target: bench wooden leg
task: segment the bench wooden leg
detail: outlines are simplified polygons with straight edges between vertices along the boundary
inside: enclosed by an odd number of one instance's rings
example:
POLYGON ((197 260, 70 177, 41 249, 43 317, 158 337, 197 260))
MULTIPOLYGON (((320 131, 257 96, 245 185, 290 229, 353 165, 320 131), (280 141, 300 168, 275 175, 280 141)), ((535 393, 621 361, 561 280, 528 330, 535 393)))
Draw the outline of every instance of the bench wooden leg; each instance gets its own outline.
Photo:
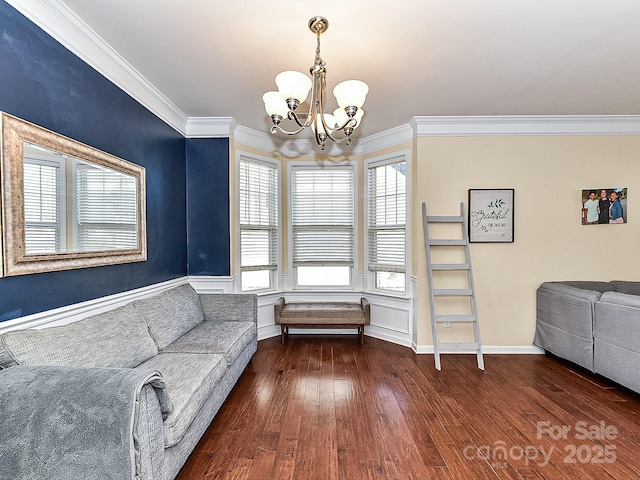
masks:
POLYGON ((359 326, 358 329, 359 339, 361 347, 363 344, 364 346, 364 326, 359 326))
POLYGON ((285 343, 285 329, 286 329, 285 325, 282 325, 281 323, 281 342, 283 346, 285 343))

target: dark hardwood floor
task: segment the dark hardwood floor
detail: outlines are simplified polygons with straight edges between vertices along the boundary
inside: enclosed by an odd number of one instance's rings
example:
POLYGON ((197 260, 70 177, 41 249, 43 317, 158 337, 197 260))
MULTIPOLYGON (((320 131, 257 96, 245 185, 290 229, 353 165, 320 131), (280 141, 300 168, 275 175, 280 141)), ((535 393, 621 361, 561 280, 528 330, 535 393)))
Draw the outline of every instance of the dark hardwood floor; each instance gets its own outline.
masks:
POLYGON ((416 355, 408 348, 367 337, 363 347, 358 346, 355 336, 309 336, 291 336, 284 347, 277 338, 260 341, 257 353, 180 474, 179 479, 319 479, 570 479, 640 479, 640 396, 560 360, 540 355, 485 355, 486 371, 477 370, 475 355, 443 355, 441 372, 435 371, 433 355, 416 355))

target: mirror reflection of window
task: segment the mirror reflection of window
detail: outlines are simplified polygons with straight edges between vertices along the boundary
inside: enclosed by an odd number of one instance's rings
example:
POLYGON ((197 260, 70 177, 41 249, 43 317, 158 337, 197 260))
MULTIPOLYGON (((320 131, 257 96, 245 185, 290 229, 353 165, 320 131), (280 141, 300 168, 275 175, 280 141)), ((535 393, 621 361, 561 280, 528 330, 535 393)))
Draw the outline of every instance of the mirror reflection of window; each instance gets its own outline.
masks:
POLYGON ((76 217, 77 233, 76 237, 78 251, 95 251, 121 249, 132 249, 137 247, 136 210, 136 183, 134 178, 112 170, 82 162, 78 162, 76 169, 76 217))
POLYGON ((25 244, 27 255, 55 253, 133 249, 137 247, 137 185, 134 177, 114 170, 90 163, 32 144, 25 142, 23 171, 24 183, 25 244))
POLYGON ((61 252, 65 251, 64 240, 64 211, 63 202, 65 158, 55 152, 25 143, 24 156, 24 194, 25 242, 27 254, 41 254, 61 252))

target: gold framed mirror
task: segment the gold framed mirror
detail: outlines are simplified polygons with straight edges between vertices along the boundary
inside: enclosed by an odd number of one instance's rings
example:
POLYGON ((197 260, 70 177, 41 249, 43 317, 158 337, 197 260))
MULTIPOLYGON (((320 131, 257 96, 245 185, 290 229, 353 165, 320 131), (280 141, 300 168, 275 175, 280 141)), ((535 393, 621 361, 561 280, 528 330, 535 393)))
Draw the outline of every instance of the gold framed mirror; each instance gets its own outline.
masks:
POLYGON ((3 276, 10 276, 142 261, 147 260, 145 194, 145 168, 7 114, 1 113, 2 143, 0 164, 2 249, 0 255, 3 276))

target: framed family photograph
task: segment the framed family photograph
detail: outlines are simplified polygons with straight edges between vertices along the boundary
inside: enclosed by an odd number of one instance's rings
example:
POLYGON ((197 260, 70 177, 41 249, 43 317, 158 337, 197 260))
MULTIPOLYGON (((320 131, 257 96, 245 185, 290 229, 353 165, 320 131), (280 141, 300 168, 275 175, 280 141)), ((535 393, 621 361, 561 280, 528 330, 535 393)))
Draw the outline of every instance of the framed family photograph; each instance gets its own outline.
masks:
POLYGON ((615 224, 620 224, 627 223, 627 187, 620 188, 601 188, 583 189, 581 199, 581 219, 582 225, 615 224))
POLYGON ((469 241, 473 243, 505 243, 514 242, 514 189, 469 189, 469 212, 468 217, 469 241))

